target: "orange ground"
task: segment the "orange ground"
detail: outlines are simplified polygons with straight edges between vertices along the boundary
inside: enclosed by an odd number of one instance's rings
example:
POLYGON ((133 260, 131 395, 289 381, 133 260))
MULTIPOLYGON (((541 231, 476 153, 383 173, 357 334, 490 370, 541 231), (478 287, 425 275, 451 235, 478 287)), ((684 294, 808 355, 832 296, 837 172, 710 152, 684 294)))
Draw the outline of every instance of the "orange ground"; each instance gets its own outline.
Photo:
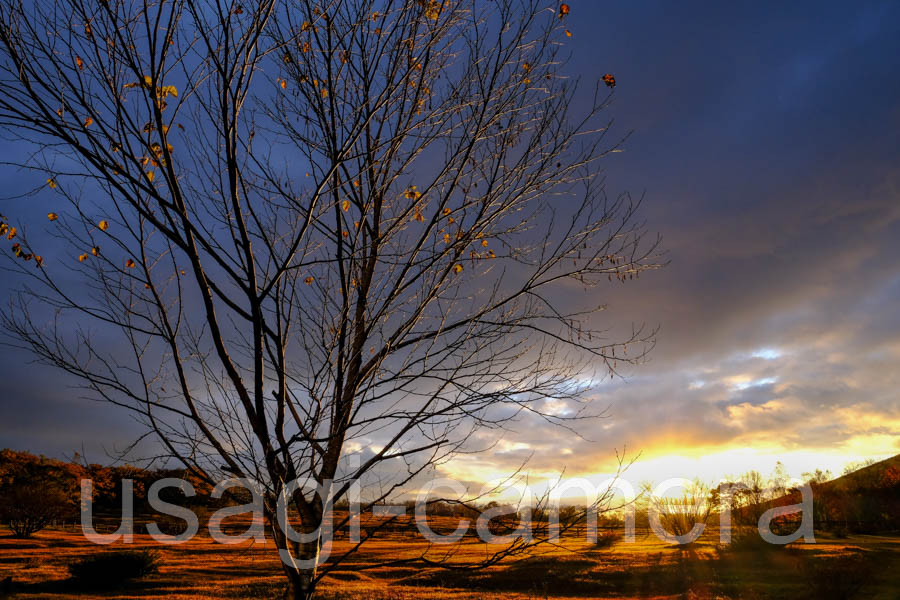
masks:
MULTIPOLYGON (((650 536, 639 535, 636 544, 617 543, 606 549, 590 548, 582 540, 568 540, 564 548, 548 548, 537 556, 474 573, 410 567, 365 568, 387 559, 408 556, 423 549, 423 540, 395 533, 368 542, 361 553, 322 583, 321 596, 327 599, 435 599, 439 598, 493 600, 497 598, 691 598, 696 600, 720 598, 829 598, 827 579, 832 571, 844 579, 857 577, 863 587, 852 597, 896 600, 900 595, 900 537, 859 536, 843 540, 821 540, 815 545, 743 551, 721 549, 713 532, 686 550, 667 545, 650 536), (846 558, 863 557, 863 561, 843 562, 846 558), (848 573, 848 565, 866 571, 848 573), (824 591, 810 597, 817 585, 824 591)), ((193 540, 180 546, 161 546, 146 535, 135 535, 134 548, 158 548, 163 564, 159 574, 115 590, 97 591, 76 589, 66 570, 71 560, 89 553, 111 550, 87 542, 77 529, 42 531, 30 540, 17 540, 0 528, 0 580, 12 575, 17 586, 15 598, 157 598, 192 599, 279 597, 283 580, 272 544, 218 545, 202 532, 193 540)), ((463 560, 483 556, 486 550, 482 543, 467 544, 459 557, 463 560)), ((337 541, 337 551, 348 542, 337 541)))

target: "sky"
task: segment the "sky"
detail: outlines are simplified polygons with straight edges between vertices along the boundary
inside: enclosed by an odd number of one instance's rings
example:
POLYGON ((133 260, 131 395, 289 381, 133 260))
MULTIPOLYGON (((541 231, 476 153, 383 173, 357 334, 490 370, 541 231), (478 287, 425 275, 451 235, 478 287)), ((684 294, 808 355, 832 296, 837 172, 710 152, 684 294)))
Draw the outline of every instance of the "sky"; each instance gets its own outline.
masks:
MULTIPOLYGON (((529 471, 549 477, 563 469, 570 475, 599 476, 612 470, 617 450, 636 460, 626 475, 634 481, 696 476, 709 480, 755 468, 768 473, 780 459, 792 476, 821 467, 839 474, 845 463, 900 453, 900 165, 900 2, 601 2, 574 0, 569 22, 573 59, 567 70, 589 82, 611 72, 618 82, 608 114, 619 133, 632 132, 623 153, 612 155, 604 165, 609 191, 646 195, 643 210, 650 230, 662 234, 670 265, 629 285, 591 292, 610 307, 608 325, 626 330, 636 321, 659 327, 658 343, 647 362, 597 386, 590 394, 608 417, 584 425, 581 438, 540 422, 518 422, 491 454, 460 459, 444 467, 445 474, 476 482, 506 473, 528 459, 529 471)), ((127 415, 81 397, 70 378, 35 363, 20 350, 0 347, 0 446, 63 457, 83 450, 91 461, 105 462, 105 451, 122 447, 141 431, 127 415)), ((0 298, 7 299, 12 287, 6 276, 0 282, 0 298)), ((10 204, 0 209, 6 215, 24 210, 10 204)), ((17 174, 2 170, 0 186, 17 174)))

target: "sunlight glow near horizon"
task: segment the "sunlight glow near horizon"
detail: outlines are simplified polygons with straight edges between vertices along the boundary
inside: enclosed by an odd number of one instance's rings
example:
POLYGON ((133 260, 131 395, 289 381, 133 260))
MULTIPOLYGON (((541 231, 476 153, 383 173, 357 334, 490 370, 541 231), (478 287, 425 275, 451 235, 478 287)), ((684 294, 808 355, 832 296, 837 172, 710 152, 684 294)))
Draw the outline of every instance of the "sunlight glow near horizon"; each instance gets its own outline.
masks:
MULTIPOLYGON (((773 447, 765 448, 738 447, 721 450, 690 449, 674 450, 670 453, 654 452, 645 459, 636 460, 621 475, 637 492, 645 481, 655 486, 670 478, 696 479, 714 486, 723 480, 735 478, 751 470, 759 471, 766 480, 774 473, 777 463, 782 463, 788 476, 802 480, 803 473, 810 473, 818 469, 831 472, 833 478, 841 476, 847 465, 868 459, 881 460, 896 454, 896 449, 878 443, 888 440, 852 440, 847 444, 827 451, 805 450, 786 450, 773 447)), ((444 476, 464 481, 475 482, 497 481, 509 476, 487 461, 454 461, 441 468, 444 476)), ((560 473, 540 472, 528 472, 527 466, 525 470, 531 489, 537 494, 541 494, 560 477, 560 473)), ((596 486, 615 475, 614 467, 600 472, 570 469, 562 478, 583 478, 596 486)), ((518 494, 514 489, 497 495, 510 500, 518 494)), ((580 499, 576 492, 563 498, 580 499)), ((469 492, 477 492, 473 487, 469 492)))

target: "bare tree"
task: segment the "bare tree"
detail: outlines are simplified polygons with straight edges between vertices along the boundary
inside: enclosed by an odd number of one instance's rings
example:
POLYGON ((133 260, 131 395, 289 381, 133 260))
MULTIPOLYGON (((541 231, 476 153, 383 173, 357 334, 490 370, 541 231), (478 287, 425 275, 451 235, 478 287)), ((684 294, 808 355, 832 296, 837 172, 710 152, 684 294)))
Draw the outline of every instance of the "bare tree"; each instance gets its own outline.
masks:
MULTIPOLYGON (((547 401, 579 403, 589 387, 624 363, 641 361, 654 334, 639 327, 617 339, 593 317, 605 308, 587 291, 610 281, 617 285, 659 265, 655 240, 645 243, 637 203, 627 195, 606 196, 598 160, 619 147, 600 118, 610 95, 602 83, 583 94, 565 72, 567 6, 545 0, 331 0, 247 0, 233 3, 174 0, 3 0, 0 21, 0 125, 25 158, 14 163, 41 181, 33 194, 53 198, 50 242, 3 222, 17 253, 12 265, 31 279, 6 315, 6 327, 42 359, 79 377, 90 394, 135 413, 165 448, 165 453, 211 481, 224 472, 252 479, 265 488, 265 509, 278 547, 305 559, 318 556, 321 541, 292 545, 272 516, 289 480, 335 481, 336 499, 366 473, 395 473, 371 502, 378 502, 460 450, 478 451, 474 433, 529 415, 562 425, 594 413, 550 411, 547 401)), ((314 531, 323 519, 323 498, 309 490, 291 496, 304 531, 314 531)), ((317 570, 285 566, 292 597, 307 597, 336 558, 317 570)))
POLYGON ((688 540, 692 537, 691 533, 697 525, 705 527, 714 509, 718 495, 712 493, 710 486, 699 480, 694 480, 685 485, 680 496, 659 496, 654 494, 651 485, 645 485, 643 491, 650 509, 658 515, 658 524, 670 535, 688 540))

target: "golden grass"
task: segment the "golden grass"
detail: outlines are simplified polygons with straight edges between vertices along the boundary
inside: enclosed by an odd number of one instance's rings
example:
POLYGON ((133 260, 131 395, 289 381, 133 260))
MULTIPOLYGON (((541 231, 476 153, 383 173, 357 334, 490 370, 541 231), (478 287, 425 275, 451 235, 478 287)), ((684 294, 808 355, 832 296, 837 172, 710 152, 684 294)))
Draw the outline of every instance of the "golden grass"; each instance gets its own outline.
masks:
MULTIPOLYGON (((824 597, 836 598, 845 596, 811 596, 809 591, 823 576, 823 571, 807 568, 812 564, 828 569, 847 569, 841 558, 860 555, 873 568, 849 576, 864 577, 864 586, 855 597, 896 600, 900 582, 900 536, 858 536, 840 540, 822 540, 816 545, 728 550, 719 547, 715 531, 685 549, 665 544, 652 536, 639 536, 637 544, 616 543, 610 548, 591 548, 583 540, 567 539, 562 547, 549 547, 532 557, 473 573, 405 566, 377 567, 382 561, 414 555, 426 548, 421 537, 395 532, 365 544, 364 549, 322 582, 321 597, 327 600, 428 600, 432 599, 475 600, 554 598, 745 599, 824 597)), ((94 599, 170 598, 178 600, 279 598, 284 581, 272 542, 228 546, 215 543, 204 533, 179 546, 160 545, 146 535, 135 534, 131 548, 151 548, 160 551, 162 562, 160 573, 120 588, 106 591, 78 589, 68 575, 68 563, 88 554, 124 547, 121 543, 103 547, 88 542, 77 529, 44 530, 30 540, 17 540, 0 529, 0 580, 12 575, 17 585, 16 598, 77 598, 94 599)), ((487 549, 479 542, 464 545, 455 560, 464 561, 483 557, 487 549)), ((336 552, 348 547, 346 538, 335 541, 336 552)))

